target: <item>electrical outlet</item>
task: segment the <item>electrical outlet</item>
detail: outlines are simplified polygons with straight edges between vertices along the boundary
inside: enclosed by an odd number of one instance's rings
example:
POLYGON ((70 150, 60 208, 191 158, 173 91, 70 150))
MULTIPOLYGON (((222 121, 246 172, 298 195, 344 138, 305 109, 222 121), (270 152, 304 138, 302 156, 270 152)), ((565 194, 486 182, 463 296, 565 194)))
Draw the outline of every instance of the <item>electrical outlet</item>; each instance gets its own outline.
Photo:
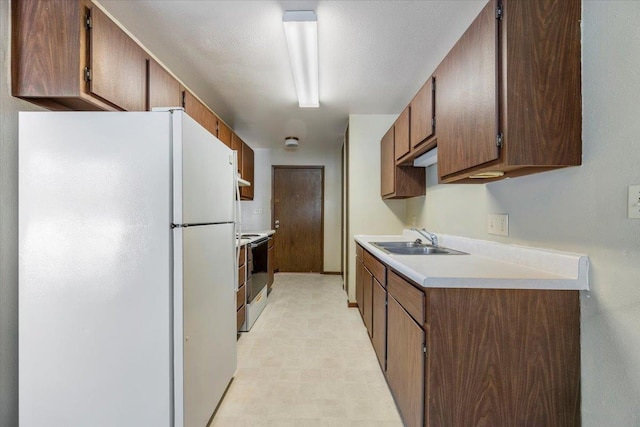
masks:
POLYGON ((263 209, 261 208, 257 208, 255 209, 254 210, 254 215, 262 215, 263 213, 263 209))
POLYGON ((628 188, 628 218, 640 219, 640 185, 630 185, 628 188))
POLYGON ((508 214, 488 214, 487 230, 488 234, 503 236, 509 236, 508 228, 509 230, 508 221, 508 214))

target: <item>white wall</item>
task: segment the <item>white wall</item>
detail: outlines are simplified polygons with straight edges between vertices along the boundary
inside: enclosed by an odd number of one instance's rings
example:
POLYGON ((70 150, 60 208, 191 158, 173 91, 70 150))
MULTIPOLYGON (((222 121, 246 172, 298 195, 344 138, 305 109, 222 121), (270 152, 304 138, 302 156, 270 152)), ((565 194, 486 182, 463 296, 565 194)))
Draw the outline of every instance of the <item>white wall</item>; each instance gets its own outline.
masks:
POLYGON ((355 301, 355 249, 354 236, 360 234, 399 234, 402 230, 406 214, 406 202, 401 200, 382 201, 380 194, 380 140, 399 115, 363 115, 351 114, 349 118, 349 213, 348 260, 349 276, 348 295, 349 301, 355 301))
POLYGON ((590 259, 591 291, 581 294, 582 384, 582 422, 584 426, 640 426, 640 220, 627 219, 627 185, 640 183, 640 123, 638 119, 640 86, 640 1, 583 1, 583 166, 576 167, 482 185, 437 185, 436 168, 428 168, 426 197, 407 201, 407 225, 415 224, 437 232, 588 254, 590 259), (500 238, 486 234, 486 216, 490 213, 509 213, 509 238, 500 238))
POLYGON ((272 165, 291 165, 324 166, 324 271, 331 272, 338 272, 342 269, 340 256, 341 250, 341 206, 342 192, 341 147, 314 147, 306 145, 301 141, 298 149, 285 149, 283 144, 282 148, 272 149, 255 149, 255 175, 256 187, 254 193, 254 200, 242 202, 243 219, 242 226, 244 230, 260 230, 271 229, 272 165), (256 209, 262 209, 263 214, 255 214, 256 209))

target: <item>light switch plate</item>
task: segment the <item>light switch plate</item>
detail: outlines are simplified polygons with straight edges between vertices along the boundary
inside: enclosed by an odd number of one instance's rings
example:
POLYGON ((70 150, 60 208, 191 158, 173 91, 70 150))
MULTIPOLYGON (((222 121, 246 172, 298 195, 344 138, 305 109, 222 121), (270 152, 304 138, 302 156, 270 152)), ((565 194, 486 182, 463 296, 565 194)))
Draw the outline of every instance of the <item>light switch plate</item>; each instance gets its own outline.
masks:
POLYGON ((509 230, 508 221, 508 214, 488 214, 487 230, 488 234, 503 236, 509 236, 508 228, 509 230))
POLYGON ((640 219, 640 185, 630 185, 628 188, 628 218, 640 219))

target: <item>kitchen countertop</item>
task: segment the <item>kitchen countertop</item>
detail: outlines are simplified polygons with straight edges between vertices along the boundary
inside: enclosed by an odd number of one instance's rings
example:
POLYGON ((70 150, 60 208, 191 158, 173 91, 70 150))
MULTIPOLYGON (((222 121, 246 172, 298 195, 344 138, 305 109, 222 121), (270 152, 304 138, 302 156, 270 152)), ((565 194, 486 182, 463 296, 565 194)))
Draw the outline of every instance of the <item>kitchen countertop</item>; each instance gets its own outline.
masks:
POLYGON ((248 234, 255 234, 256 236, 245 237, 241 238, 237 243, 241 246, 248 244, 268 236, 275 234, 275 230, 260 230, 258 231, 244 231, 241 233, 244 237, 248 234))
POLYGON ((523 289, 572 290, 589 290, 588 278, 589 262, 588 257, 584 255, 464 238, 460 237, 437 234, 440 246, 469 253, 466 255, 405 255, 389 254, 372 245, 371 242, 392 241, 412 241, 423 237, 410 230, 405 230, 402 235, 356 235, 354 239, 368 251, 390 267, 423 287, 523 289))

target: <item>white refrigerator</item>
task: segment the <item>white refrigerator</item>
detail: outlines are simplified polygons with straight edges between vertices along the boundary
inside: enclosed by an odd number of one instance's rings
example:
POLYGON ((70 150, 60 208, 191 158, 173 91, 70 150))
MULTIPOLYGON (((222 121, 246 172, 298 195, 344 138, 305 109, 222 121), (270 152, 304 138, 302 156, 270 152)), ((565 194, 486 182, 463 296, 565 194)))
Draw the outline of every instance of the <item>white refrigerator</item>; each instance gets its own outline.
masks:
POLYGON ((21 112, 19 118, 19 420, 22 427, 39 426, 205 426, 236 371, 236 344, 235 165, 235 153, 179 109, 161 112, 21 112))

